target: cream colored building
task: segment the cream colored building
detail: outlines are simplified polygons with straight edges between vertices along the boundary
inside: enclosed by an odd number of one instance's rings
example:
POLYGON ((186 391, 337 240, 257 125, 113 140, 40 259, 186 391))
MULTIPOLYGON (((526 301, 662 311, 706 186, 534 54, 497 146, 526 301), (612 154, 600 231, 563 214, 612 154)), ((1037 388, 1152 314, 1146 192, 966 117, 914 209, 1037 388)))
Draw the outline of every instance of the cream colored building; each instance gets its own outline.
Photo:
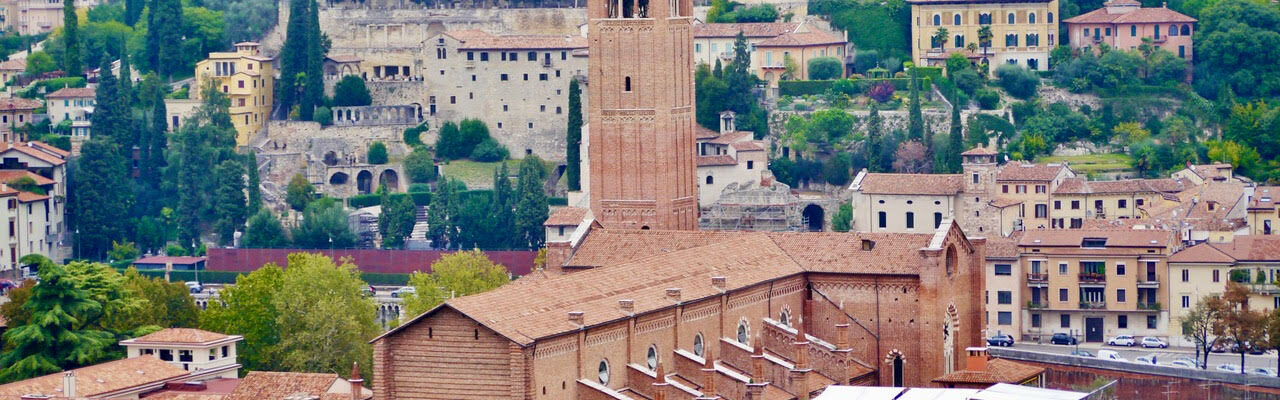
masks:
POLYGON ((1180 240, 1191 242, 1209 241, 1218 243, 1229 242, 1240 236, 1249 234, 1250 229, 1248 225, 1249 207, 1247 192, 1248 188, 1241 183, 1224 180, 1209 180, 1202 184, 1194 186, 1172 195, 1158 198, 1151 204, 1141 208, 1144 218, 1153 224, 1177 230, 1180 240))
MULTIPOLYGON (((215 88, 228 96, 231 102, 229 110, 233 124, 237 132, 236 141, 238 146, 248 145, 250 138, 259 131, 270 117, 273 103, 275 72, 272 58, 261 55, 260 44, 253 42, 235 43, 235 51, 210 53, 208 58, 197 63, 195 73, 197 85, 213 84, 215 88)), ((190 92, 192 99, 201 100, 201 87, 193 87, 190 92)))
POLYGON ((1035 70, 1048 70, 1049 53, 1058 43, 1058 0, 1028 0, 997 1, 975 0, 910 0, 912 31, 912 57, 918 65, 942 65, 952 52, 960 52, 976 63, 988 62, 992 69, 1003 64, 1019 65, 1035 70), (992 35, 990 43, 985 46, 979 42, 979 29, 984 26, 990 27, 992 35), (939 43, 933 43, 932 38, 939 30, 945 28, 948 36, 939 43), (977 51, 965 50, 971 42, 978 45, 977 51))
POLYGON ((1169 288, 1167 259, 1179 246, 1173 232, 1164 230, 1114 229, 1037 229, 1026 231, 1018 242, 1019 263, 1026 274, 1024 297, 1028 319, 1021 322, 1023 341, 1047 341, 1054 332, 1075 334, 1083 342, 1103 342, 1108 338, 1121 334, 1167 338, 1170 321, 1166 302, 1169 288))
POLYGON ((1280 208, 1277 204, 1278 196, 1280 196, 1280 186, 1260 186, 1255 188, 1248 201, 1248 223, 1251 235, 1274 235, 1280 233, 1280 208))
POLYGON ((1051 228, 1051 199, 1053 191, 1063 182, 1076 176, 1070 168, 1063 164, 1038 164, 1019 162, 1012 162, 1001 166, 996 177, 996 187, 993 204, 999 210, 1001 229, 1001 233, 1006 235, 1015 230, 1046 228, 1051 228))
POLYGON ((765 141, 754 140, 753 133, 748 131, 736 131, 734 121, 734 113, 729 110, 721 114, 721 130, 717 132, 697 126, 697 172, 699 192, 699 205, 708 206, 716 203, 727 188, 737 189, 760 185, 768 167, 768 161, 765 149, 769 146, 765 141))
POLYGON ((833 32, 813 21, 799 22, 747 23, 697 23, 694 27, 694 51, 695 63, 714 66, 717 60, 725 67, 732 62, 737 34, 742 33, 750 47, 751 70, 756 76, 769 82, 770 87, 776 87, 786 71, 786 62, 789 58, 796 65, 795 75, 789 79, 804 80, 809 79, 808 60, 821 57, 835 57, 844 65, 847 45, 843 32, 833 32))
POLYGON ((1111 181, 1089 181, 1083 178, 1070 178, 1065 180, 1054 189, 1051 204, 1051 228, 1081 228, 1085 220, 1096 219, 1139 219, 1143 217, 1142 208, 1156 203, 1165 196, 1174 195, 1189 186, 1182 181, 1173 179, 1134 179, 1111 181))
POLYGON ((45 96, 47 111, 51 124, 56 125, 65 121, 88 121, 92 115, 95 104, 96 89, 92 88, 63 88, 45 96))
POLYGON ((1171 178, 1185 180, 1195 185, 1200 185, 1207 181, 1228 182, 1241 182, 1239 178, 1233 176, 1234 169, 1231 164, 1223 163, 1213 163, 1215 164, 1190 165, 1173 173, 1171 178))
POLYGON ((216 376, 222 378, 238 378, 238 372, 241 365, 237 361, 236 344, 244 339, 241 335, 230 335, 189 328, 168 328, 143 336, 121 341, 120 345, 126 349, 128 359, 143 356, 154 356, 162 360, 181 367, 185 371, 203 371, 205 376, 216 376))
POLYGON ((1027 303, 1023 298, 1025 281, 1018 255, 1018 241, 1021 237, 1021 232, 1016 232, 1008 237, 992 237, 987 240, 985 259, 985 281, 984 302, 986 310, 986 328, 984 336, 989 338, 997 334, 1007 334, 1015 338, 1015 342, 1021 340, 1022 322, 1030 319, 1027 308, 1027 303))
POLYGON ((200 100, 190 99, 165 99, 166 114, 166 121, 168 126, 169 132, 176 132, 188 118, 194 115, 202 103, 200 100))
POLYGON ((1179 251, 1169 258, 1170 280, 1169 288, 1171 319, 1169 334, 1173 345, 1188 346, 1194 345, 1183 337, 1181 322, 1200 300, 1207 296, 1220 295, 1225 291, 1227 283, 1234 280, 1250 288, 1249 304, 1253 309, 1270 310, 1280 307, 1280 286, 1275 285, 1280 278, 1280 237, 1270 236, 1239 236, 1231 243, 1202 243, 1179 251))
POLYGON ((71 238, 66 231, 64 217, 67 200, 66 173, 66 163, 71 154, 40 142, 26 142, 18 145, 0 144, 0 182, 4 183, 0 188, 0 220, 7 221, 0 228, 0 261, 0 275, 16 279, 34 276, 34 271, 23 269, 18 261, 27 254, 39 254, 57 260, 69 256, 71 238), (31 179, 41 191, 19 191, 6 183, 22 178, 31 179))
POLYGON ((963 174, 911 174, 869 173, 864 170, 855 177, 851 187, 854 193, 853 206, 854 215, 852 230, 859 232, 893 232, 914 233, 934 231, 945 220, 953 220, 964 189, 963 174))

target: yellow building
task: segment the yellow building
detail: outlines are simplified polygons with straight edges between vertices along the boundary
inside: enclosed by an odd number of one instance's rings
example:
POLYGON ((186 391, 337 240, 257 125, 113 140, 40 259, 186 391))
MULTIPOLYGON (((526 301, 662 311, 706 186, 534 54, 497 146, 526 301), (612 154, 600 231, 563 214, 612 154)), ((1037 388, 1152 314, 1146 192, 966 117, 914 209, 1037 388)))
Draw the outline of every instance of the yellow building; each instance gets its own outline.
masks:
POLYGON ((1155 203, 1164 196, 1176 194, 1188 186, 1183 181, 1172 179, 1134 179, 1111 181, 1089 181, 1083 178, 1072 178, 1064 180, 1053 192, 1051 228, 1082 228, 1086 219, 1142 219, 1141 208, 1155 203))
MULTIPOLYGON (((235 51, 211 53, 208 59, 198 62, 195 72, 196 80, 200 85, 211 84, 230 98, 230 116, 237 132, 236 141, 239 146, 247 145, 250 139, 265 124, 272 110, 274 74, 272 58, 260 55, 260 45, 255 42, 244 42, 235 44, 235 51)), ((192 99, 200 99, 201 91, 192 87, 192 99)))
POLYGON ((796 80, 809 80, 809 63, 812 59, 828 57, 840 60, 842 68, 841 75, 843 78, 844 48, 847 41, 836 35, 815 29, 807 32, 790 32, 755 44, 754 60, 763 60, 755 74, 768 82, 770 87, 777 87, 777 82, 786 76, 788 59, 795 63, 794 75, 785 78, 796 80))
POLYGON ((1275 235, 1280 227, 1280 208, 1277 204, 1277 196, 1280 196, 1280 187, 1274 186, 1258 186, 1249 200, 1248 213, 1248 225, 1250 226, 1252 235, 1275 235))
POLYGON ((1057 43, 1058 21, 1058 0, 1024 0, 994 1, 988 0, 908 0, 912 8, 912 58, 919 65, 941 65, 951 53, 960 51, 976 63, 988 62, 992 67, 1002 64, 1021 65, 1034 70, 1048 69, 1049 53, 1057 43), (980 43, 979 32, 983 26, 989 27, 992 35, 989 43, 980 43), (941 28, 946 30, 946 38, 937 43, 932 40, 941 28), (966 50, 970 43, 977 44, 977 51, 966 50))
POLYGON ((1251 308, 1266 311, 1280 307, 1280 286, 1275 284, 1280 278, 1280 238, 1272 236, 1241 236, 1229 243, 1216 243, 1206 242, 1181 250, 1169 257, 1169 302, 1172 318, 1169 327, 1170 342, 1175 345, 1188 346, 1193 345, 1183 337, 1180 322, 1203 297, 1220 295, 1225 292, 1227 283, 1233 281, 1247 286, 1250 291, 1249 303, 1251 308))

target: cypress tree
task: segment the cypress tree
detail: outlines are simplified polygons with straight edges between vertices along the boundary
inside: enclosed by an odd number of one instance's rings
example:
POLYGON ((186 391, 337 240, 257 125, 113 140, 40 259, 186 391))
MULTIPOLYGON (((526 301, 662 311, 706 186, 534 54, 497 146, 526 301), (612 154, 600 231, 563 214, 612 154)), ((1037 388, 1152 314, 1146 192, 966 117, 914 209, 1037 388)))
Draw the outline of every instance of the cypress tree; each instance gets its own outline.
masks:
POLYGON ((568 190, 573 191, 581 190, 580 184, 581 164, 580 158, 582 126, 581 101, 581 90, 577 79, 571 79, 569 88, 568 111, 566 171, 568 190))
POLYGON ((122 150, 126 148, 131 148, 135 141, 132 137, 132 129, 129 129, 127 104, 124 104, 120 91, 119 83, 111 72, 109 56, 104 55, 99 65, 98 87, 96 89, 95 98, 96 104, 91 120, 95 136, 110 136, 116 139, 116 144, 120 145, 122 150))
POLYGON ((183 13, 181 0, 159 0, 161 6, 157 13, 156 23, 163 28, 159 38, 162 49, 158 58, 164 76, 171 77, 184 67, 183 52, 181 46, 184 41, 183 34, 183 13))
POLYGON ((304 72, 305 80, 303 84, 304 92, 300 104, 300 119, 309 121, 313 119, 315 106, 320 105, 323 94, 323 79, 322 64, 324 56, 321 40, 321 33, 318 20, 318 4, 311 0, 306 21, 307 29, 304 72))
POLYGON ((160 0, 147 0, 146 8, 150 10, 147 15, 147 25, 148 27, 145 38, 144 59, 141 63, 150 69, 149 70, 160 74, 159 65, 160 40, 159 38, 161 29, 156 24, 156 16, 160 0))
POLYGON ((80 52, 80 43, 78 21, 78 17, 74 5, 74 1, 63 1, 64 22, 63 33, 63 40, 65 47, 63 58, 62 67, 67 77, 82 76, 84 70, 80 52))
POLYGON ((882 167, 883 151, 882 123, 878 108, 878 102, 871 101, 868 120, 868 157, 869 169, 873 172, 883 172, 887 170, 882 167))
POLYGON ((515 209, 516 231, 516 247, 534 249, 542 247, 545 240, 545 231, 542 225, 548 217, 548 207, 546 195, 543 189, 544 170, 539 158, 535 156, 529 156, 522 160, 516 188, 519 197, 515 209))
POLYGON ((258 164, 255 152, 251 150, 246 156, 246 160, 245 165, 248 178, 247 188, 248 198, 248 209, 251 211, 261 209, 261 198, 260 177, 258 169, 258 164))
POLYGON ((963 127, 961 121, 959 107, 952 106, 951 127, 948 139, 947 160, 947 167, 950 173, 960 173, 962 169, 962 162, 960 154, 964 151, 963 136, 963 127))
POLYGON ((492 209, 490 213, 492 224, 492 233, 495 239, 491 244, 493 248, 511 248, 513 244, 511 239, 515 234, 514 202, 514 195, 510 181, 508 166, 504 161, 499 170, 495 171, 493 196, 490 205, 492 209))
POLYGON ((141 16, 143 9, 146 5, 144 0, 125 0, 125 23, 132 27, 137 23, 141 16))
POLYGON ((217 217, 215 229, 219 235, 219 242, 224 245, 234 243, 234 232, 239 231, 243 232, 247 211, 244 189, 244 182, 243 165, 237 159, 229 159, 221 163, 215 168, 216 188, 216 204, 214 210, 217 217))
POLYGON ((128 55, 127 45, 122 45, 120 59, 119 91, 119 95, 126 105, 125 109, 131 109, 134 103, 135 99, 134 95, 131 68, 131 64, 128 55))
POLYGON ((298 74, 302 73, 306 66, 307 41, 308 29, 307 25, 309 0, 290 0, 289 18, 287 23, 286 38, 279 57, 281 61, 281 73, 277 86, 278 94, 276 100, 286 112, 298 101, 298 74))
MULTIPOLYGON (((920 88, 917 69, 912 67, 910 74, 910 87, 909 98, 910 102, 909 115, 909 125, 908 138, 914 140, 925 140, 921 111, 920 98, 920 88)), ((926 141, 926 146, 931 146, 926 141)))
POLYGON ((76 229, 80 232, 77 236, 79 256, 98 259, 111 249, 112 242, 128 237, 128 213, 132 206, 132 193, 128 185, 128 163, 119 147, 110 135, 94 135, 92 139, 83 144, 73 191, 76 229))

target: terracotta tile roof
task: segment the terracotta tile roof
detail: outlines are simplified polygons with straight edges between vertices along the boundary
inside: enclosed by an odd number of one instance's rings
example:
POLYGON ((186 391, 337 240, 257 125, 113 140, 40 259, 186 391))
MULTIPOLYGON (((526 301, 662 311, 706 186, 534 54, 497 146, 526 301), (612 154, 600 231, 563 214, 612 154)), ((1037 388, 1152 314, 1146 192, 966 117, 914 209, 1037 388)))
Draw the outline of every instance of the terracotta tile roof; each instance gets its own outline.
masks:
POLYGON ((1168 179, 1133 179, 1106 181, 1089 181, 1084 178, 1077 177, 1064 179, 1054 190, 1054 194, 1110 194, 1133 193, 1175 193, 1184 189, 1184 184, 1180 180, 1168 179))
POLYGON ((496 35, 478 30, 449 31, 446 34, 462 42, 458 49, 463 50, 497 50, 510 49, 514 50, 557 49, 579 49, 587 47, 586 39, 580 36, 566 35, 496 35))
POLYGON ((1010 236, 1006 237, 1000 235, 996 235, 987 239, 985 250, 985 257, 988 259, 1008 259, 1017 258, 1019 254, 1017 245, 1023 234, 1023 231, 1014 231, 1010 236))
POLYGON ((576 207, 563 207, 558 209, 548 217, 548 219, 544 222, 544 226, 562 226, 569 225, 576 226, 580 224, 590 210, 586 208, 576 207))
POLYGON ((734 131, 730 132, 727 132, 720 135, 716 138, 710 141, 711 144, 726 145, 734 143, 743 140, 751 140, 753 133, 748 131, 734 131))
POLYGON ((1025 232, 1022 238, 1018 243, 1021 247, 1081 247, 1084 238, 1107 238, 1106 247, 1166 247, 1174 240, 1172 231, 1151 229, 1032 229, 1025 232))
POLYGON ((982 371, 968 370, 959 370, 935 379, 932 381, 943 383, 965 383, 986 384, 1005 383, 1018 384, 1043 373, 1046 369, 1003 359, 994 358, 987 361, 986 370, 982 371))
POLYGON ((36 145, 37 142, 28 142, 15 145, 4 143, 0 143, 0 155, 9 151, 18 151, 32 157, 37 158, 56 166, 66 163, 66 155, 60 156, 44 150, 48 146, 36 145))
POLYGON ((1012 198, 998 198, 990 201, 990 205, 997 208, 1004 208, 1020 204, 1024 201, 1012 198))
POLYGON ((47 99, 60 98, 82 98, 95 97, 96 93, 96 88, 63 88, 48 94, 44 97, 47 99))
POLYGON ((122 344, 151 343, 195 344, 208 344, 239 337, 191 328, 168 328, 146 335, 120 342, 122 344))
MULTIPOLYGON (((76 397, 88 397, 145 385, 173 380, 190 374, 180 367, 161 360, 153 356, 149 355, 106 362, 73 370, 76 377, 76 397)), ((15 397, 27 394, 41 394, 61 397, 64 375, 63 371, 26 380, 0 385, 0 396, 15 397)))
POLYGON ((730 237, 734 233, 717 231, 667 231, 659 236, 642 231, 604 229, 591 231, 566 264, 569 267, 598 267, 637 259, 646 256, 704 246, 730 237))
POLYGON ((17 193, 17 199, 23 203, 27 203, 46 200, 51 197, 47 195, 43 195, 29 192, 22 191, 22 192, 17 193))
POLYGON ((1237 236, 1232 242, 1212 244, 1213 246, 1240 261, 1280 261, 1280 237, 1251 235, 1253 236, 1237 236))
POLYGON ((1231 216, 1244 194, 1243 184, 1209 181, 1199 186, 1193 187, 1178 193, 1173 201, 1165 201, 1146 210, 1150 217, 1169 223, 1189 223, 1194 229, 1219 231, 1238 229, 1246 225, 1244 218, 1231 216))
POLYGON ((708 23, 696 24, 693 29, 694 38, 732 38, 737 36, 740 31, 746 37, 751 38, 774 37, 793 31, 798 27, 800 23, 778 22, 772 23, 708 23))
POLYGON ((0 100, 0 111, 29 110, 33 110, 41 107, 43 103, 37 100, 21 98, 5 98, 0 100))
MULTIPOLYGON (((225 396, 223 400, 280 400, 293 395, 303 394, 325 398, 334 384, 341 379, 337 374, 327 373, 268 372, 263 371, 250 371, 230 395, 225 396)), ((349 394, 343 394, 343 399, 349 398, 349 394)), ((365 398, 371 397, 366 389, 365 398)))
POLYGON ((969 155, 995 155, 998 154, 994 151, 985 147, 979 146, 961 153, 962 156, 969 155))
POLYGON ((997 181, 1050 181, 1056 178, 1066 166, 1059 164, 1040 164, 1020 162, 1011 162, 1001 167, 997 175, 997 181))
POLYGON ((719 132, 702 126, 703 125, 695 124, 695 129, 696 139, 698 140, 713 139, 719 137, 719 132))
POLYGON ((868 194, 910 194, 933 195, 956 195, 964 190, 963 175, 955 174, 906 174, 884 173, 867 173, 860 183, 861 192, 868 194))
POLYGON ((1193 23, 1198 20, 1191 17, 1163 7, 1137 8, 1127 12, 1113 13, 1108 13, 1108 7, 1103 7, 1090 12, 1062 21, 1069 24, 1086 23, 1103 23, 1122 24, 1145 23, 1193 23))
POLYGON ((25 60, 8 60, 0 63, 0 70, 7 71, 25 71, 26 63, 25 65, 25 60))
POLYGON ((1255 188, 1254 193, 1249 202, 1249 210, 1273 210, 1277 204, 1278 197, 1280 197, 1280 186, 1260 186, 1255 188))
POLYGON ((919 268, 922 264, 919 250, 929 246, 934 234, 880 233, 791 232, 768 234, 782 251, 807 271, 914 275, 919 273, 919 268), (862 250, 862 240, 869 240, 873 242, 871 250, 862 250))
POLYGON ((1214 163, 1212 164, 1192 165, 1187 168, 1203 179, 1210 179, 1222 177, 1222 170, 1231 169, 1234 167, 1230 164, 1226 163, 1214 163))
POLYGON ((1168 261, 1171 263, 1235 263, 1235 258, 1225 253, 1210 243, 1206 242, 1182 249, 1170 256, 1168 261))
POLYGON ((50 179, 35 173, 25 170, 0 170, 0 182, 7 183, 12 182, 20 178, 27 177, 31 178, 38 185, 42 186, 55 184, 56 182, 50 179))
POLYGON ((698 156, 696 161, 698 167, 707 166, 714 166, 737 165, 737 162, 735 158, 729 155, 716 155, 712 156, 698 156))
POLYGON ((765 151, 762 142, 758 141, 746 141, 744 142, 737 142, 730 145, 738 152, 765 151))
POLYGON ((150 395, 145 398, 148 400, 223 400, 226 395, 224 394, 200 393, 187 393, 172 391, 164 392, 157 395, 150 395))
POLYGON ((832 34, 817 30, 807 32, 791 32, 772 38, 764 40, 756 44, 756 47, 789 47, 812 46, 840 44, 845 44, 844 39, 832 34))

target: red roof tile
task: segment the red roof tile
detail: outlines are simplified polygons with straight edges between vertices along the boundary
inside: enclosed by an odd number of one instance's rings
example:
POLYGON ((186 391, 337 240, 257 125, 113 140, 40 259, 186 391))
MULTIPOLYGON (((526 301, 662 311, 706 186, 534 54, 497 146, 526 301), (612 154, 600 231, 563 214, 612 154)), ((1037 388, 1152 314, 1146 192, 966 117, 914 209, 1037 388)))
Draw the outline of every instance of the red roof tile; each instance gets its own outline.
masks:
POLYGON ((743 140, 750 140, 753 136, 752 132, 746 131, 733 131, 731 132, 727 132, 720 135, 716 138, 710 141, 711 144, 726 145, 734 143, 743 140))
POLYGON ((544 222, 544 226, 564 226, 569 225, 576 226, 580 224, 590 210, 586 208, 576 207, 563 207, 558 209, 548 217, 548 219, 544 222))
POLYGON ((1165 230, 1145 229, 1035 229, 1026 231, 1019 242, 1019 246, 1026 247, 1081 247, 1084 238, 1107 238, 1106 247, 1167 247, 1173 239, 1173 232, 1165 230))
MULTIPOLYGON (((264 371, 250 371, 232 393, 224 397, 224 400, 279 400, 291 395, 302 394, 324 398, 329 393, 329 389, 341 379, 337 374, 329 373, 268 372, 264 371)), ((372 397, 369 391, 365 389, 366 398, 372 397)))
POLYGON ((985 147, 979 146, 961 153, 962 156, 967 155, 995 155, 998 154, 994 151, 985 147))
MULTIPOLYGON (((76 377, 76 397, 92 397, 96 395, 157 383, 173 380, 189 374, 180 367, 161 360, 151 355, 111 361, 80 368, 73 370, 76 377)), ((0 396, 12 398, 28 394, 41 394, 62 397, 64 373, 60 372, 21 381, 0 385, 0 396)))
POLYGON ((861 192, 868 194, 909 194, 932 195, 954 195, 964 190, 963 176, 958 174, 907 174, 885 173, 867 173, 860 183, 861 192))
POLYGON ((997 175, 997 181, 1050 181, 1056 178, 1067 167, 1061 164, 1041 164, 1018 162, 1012 162, 1001 167, 997 175))
POLYGON ((746 141, 744 142, 736 142, 731 145, 735 150, 739 152, 760 151, 764 151, 764 147, 762 146, 761 142, 755 141, 746 141))
POLYGON ((1097 23, 1129 24, 1138 23, 1195 23, 1196 19, 1164 7, 1136 8, 1128 12, 1110 13, 1107 6, 1063 21, 1068 24, 1097 23))
POLYGON ((1277 204, 1277 200, 1280 200, 1280 186, 1258 186, 1255 190, 1249 201, 1249 210, 1269 210, 1274 209, 1277 204))
POLYGON ((38 185, 42 186, 55 184, 56 182, 50 179, 35 173, 25 170, 0 170, 0 182, 9 183, 21 178, 26 177, 30 178, 38 185))
POLYGON ((1225 253, 1208 242, 1204 242, 1181 250, 1170 256, 1168 261, 1171 263, 1225 263, 1229 264, 1234 262, 1235 258, 1225 253))
POLYGON ((3 62, 0 62, 0 71, 25 71, 26 65, 25 60, 18 60, 7 60, 3 62))
POLYGON ((32 157, 37 158, 56 166, 66 163, 66 156, 61 156, 45 150, 45 146, 35 144, 36 142, 28 142, 15 145, 0 143, 0 155, 10 151, 17 151, 32 157))
POLYGON ((791 32, 772 38, 764 40, 756 44, 756 47, 794 47, 845 44, 845 40, 835 35, 821 31, 815 30, 808 32, 791 32))
POLYGON ((84 98, 95 97, 96 93, 96 88, 63 88, 48 94, 44 97, 47 99, 62 98, 84 98))
POLYGON ((32 110, 42 107, 43 103, 37 100, 21 98, 7 98, 5 99, 0 99, 0 111, 28 110, 32 110))
POLYGON ((1023 231, 1014 231, 1010 236, 1004 237, 1000 235, 996 235, 987 239, 985 250, 985 257, 988 259, 1009 259, 1018 257, 1018 243, 1022 236, 1023 231))
POLYGON ((940 383, 967 383, 984 384, 1007 383, 1016 384, 1026 381, 1043 373, 1046 369, 1003 359, 994 358, 987 361, 986 370, 981 371, 969 370, 963 370, 955 371, 933 380, 940 383))
POLYGON ((696 161, 698 167, 707 166, 716 166, 737 165, 737 162, 735 158, 729 155, 716 155, 712 156, 698 156, 696 161))
POLYGON ((239 339, 239 336, 234 336, 192 328, 167 328, 150 334, 135 338, 122 341, 121 344, 150 343, 193 344, 210 344, 223 341, 230 339, 239 339))

